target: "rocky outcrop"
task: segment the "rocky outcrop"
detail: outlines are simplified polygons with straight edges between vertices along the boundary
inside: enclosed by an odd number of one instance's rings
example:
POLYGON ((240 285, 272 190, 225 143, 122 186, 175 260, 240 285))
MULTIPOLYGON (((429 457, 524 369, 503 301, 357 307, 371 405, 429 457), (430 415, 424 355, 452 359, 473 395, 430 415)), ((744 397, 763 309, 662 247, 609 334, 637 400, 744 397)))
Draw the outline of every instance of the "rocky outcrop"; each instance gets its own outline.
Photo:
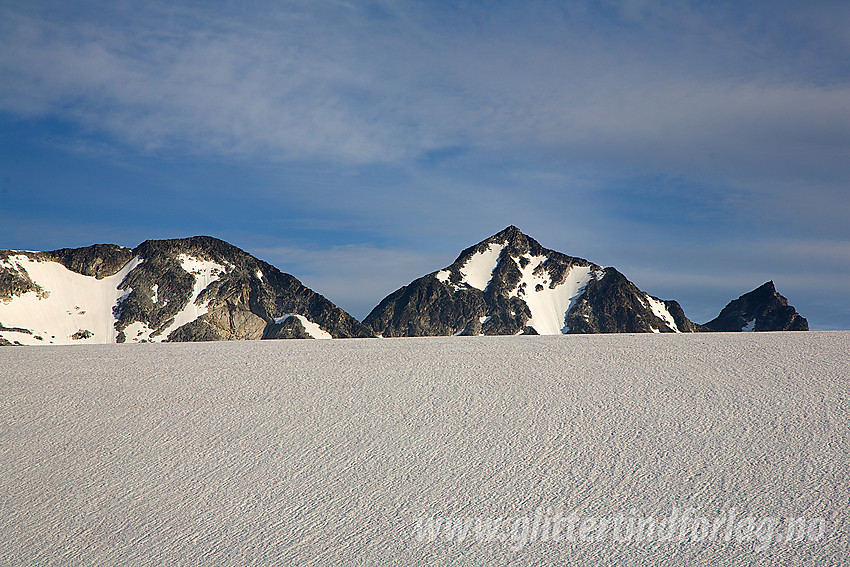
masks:
POLYGON ((789 305, 787 299, 777 292, 773 281, 769 281, 754 290, 743 295, 729 303, 716 318, 704 325, 714 331, 734 332, 745 331, 808 331, 808 325, 807 320, 798 314, 795 308, 789 305))
POLYGON ((96 244, 81 248, 66 248, 42 253, 41 258, 45 260, 54 260, 62 264, 71 271, 98 279, 115 274, 130 261, 133 256, 133 250, 113 244, 96 244))
POLYGON ((386 297, 363 321, 384 337, 438 335, 491 335, 634 332, 693 332, 702 329, 687 319, 677 302, 660 300, 643 292, 616 270, 545 248, 513 226, 463 251, 452 265, 422 277, 386 297))
POLYGON ((38 293, 44 292, 36 283, 32 281, 26 271, 21 270, 8 259, 16 253, 12 251, 0 251, 0 300, 7 300, 31 291, 38 293))
POLYGON ((279 322, 272 323, 266 327, 262 338, 267 339, 305 339, 314 338, 307 331, 301 322, 297 317, 291 316, 279 322))

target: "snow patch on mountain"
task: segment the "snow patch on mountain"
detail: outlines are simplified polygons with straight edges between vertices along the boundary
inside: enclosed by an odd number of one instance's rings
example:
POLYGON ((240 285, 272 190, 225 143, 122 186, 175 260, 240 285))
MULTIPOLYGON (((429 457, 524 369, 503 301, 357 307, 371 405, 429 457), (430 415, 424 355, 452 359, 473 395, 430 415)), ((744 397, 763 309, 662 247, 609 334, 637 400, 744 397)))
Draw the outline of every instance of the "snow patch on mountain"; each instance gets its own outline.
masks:
POLYGON ((506 244, 503 243, 499 244, 490 244, 486 250, 476 253, 469 258, 459 270, 463 276, 462 281, 472 287, 482 290, 486 289, 492 277, 492 272, 496 268, 500 254, 506 244))
POLYGON ((208 301, 198 305, 197 301, 201 293, 210 285, 219 279, 228 270, 224 266, 215 262, 201 259, 185 254, 178 254, 177 259, 183 269, 195 277, 192 296, 187 304, 175 317, 173 322, 159 335, 153 339, 159 341, 166 340, 169 334, 182 326, 195 320, 208 312, 208 301))
POLYGON ((291 313, 274 319, 274 322, 278 324, 282 323, 291 317, 296 317, 300 322, 308 334, 315 339, 333 339, 332 335, 323 329, 317 324, 303 316, 298 314, 291 313))
POLYGON ((26 345, 49 344, 102 343, 116 342, 117 334, 113 309, 132 291, 117 289, 127 274, 144 261, 138 257, 128 262, 117 274, 99 279, 74 272, 57 262, 35 260, 23 254, 11 256, 5 264, 21 272, 26 272, 30 279, 43 289, 42 293, 31 291, 4 301, 0 301, 0 322, 5 327, 18 327, 30 330, 32 334, 16 331, 0 331, 0 336, 12 342, 16 341, 26 345))
POLYGON ((510 297, 518 297, 524 300, 531 312, 531 317, 526 324, 532 327, 541 335, 551 335, 566 333, 565 318, 567 313, 584 290, 586 286, 593 277, 591 266, 571 266, 564 281, 552 288, 549 272, 542 266, 549 256, 525 256, 527 262, 524 267, 518 258, 513 258, 522 275, 519 285, 511 292, 510 297))
MULTIPOLYGON (((655 315, 666 323, 669 328, 676 332, 681 332, 677 326, 674 319, 663 302, 654 298, 648 294, 644 293, 645 304, 648 306, 655 315)), ((654 329, 653 332, 659 332, 654 329)))
POLYGON ((138 343, 145 342, 161 342, 164 337, 158 336, 151 339, 151 335, 155 330, 150 328, 146 323, 136 321, 124 328, 125 338, 125 342, 134 342, 138 343))

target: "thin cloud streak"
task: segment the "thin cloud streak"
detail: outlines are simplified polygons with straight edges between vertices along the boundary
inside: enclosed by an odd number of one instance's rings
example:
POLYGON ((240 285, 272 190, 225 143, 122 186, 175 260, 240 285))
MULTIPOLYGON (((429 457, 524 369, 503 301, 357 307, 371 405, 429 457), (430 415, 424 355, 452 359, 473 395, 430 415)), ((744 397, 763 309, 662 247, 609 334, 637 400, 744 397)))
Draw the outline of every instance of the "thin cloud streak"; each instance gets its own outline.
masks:
MULTIPOLYGON (((51 150, 79 157, 79 167, 115 166, 127 193, 142 192, 144 182, 196 204, 186 227, 172 234, 176 216, 147 205, 143 222, 126 193, 101 203, 91 195, 112 196, 107 181, 91 192, 82 174, 71 198, 30 186, 15 199, 20 214, 32 193, 56 209, 72 198, 74 211, 87 210, 79 232, 99 242, 127 231, 143 238, 189 236, 185 231, 244 235, 243 247, 301 278, 360 316, 389 291, 447 263, 461 249, 513 223, 549 247, 640 274, 662 269, 637 283, 675 298, 687 296, 662 282, 714 282, 717 270, 734 269, 741 275, 722 292, 770 274, 792 282, 794 263, 805 267, 792 285, 849 303, 834 283, 847 281, 841 246, 850 241, 845 211, 850 210, 850 37, 845 26, 850 8, 842 2, 695 3, 507 1, 494 8, 478 4, 382 0, 368 4, 342 1, 253 2, 211 8, 206 3, 38 2, 0 6, 0 118, 32 128, 51 150), (219 176, 175 172, 180 161, 223 173, 219 176), (299 242, 288 251, 265 245, 271 237, 299 242), (48 122, 62 125, 60 133, 41 134, 37 128, 48 122), (97 211, 115 216, 98 225, 97 211), (702 269, 686 258, 703 258, 702 269)), ((67 246, 51 218, 39 209, 0 229, 0 237, 19 240, 21 234, 67 246)), ((719 296, 705 289, 692 303, 698 311, 719 296)))
POLYGON ((800 75, 783 81, 740 72, 718 77, 711 56, 688 62, 690 69, 683 69, 676 55, 662 55, 654 40, 641 36, 628 58, 569 21, 515 28, 500 20, 490 26, 508 34, 499 41, 467 31, 454 36, 410 17, 376 21, 353 7, 326 21, 317 21, 329 11, 273 13, 262 26, 255 22, 191 22, 197 27, 152 33, 157 20, 142 20, 131 34, 108 23, 94 30, 84 22, 53 22, 12 13, 5 26, 3 74, 17 79, 6 86, 0 103, 6 110, 27 115, 64 115, 94 130, 102 130, 149 151, 174 149, 242 155, 261 153, 269 160, 340 159, 353 163, 389 162, 419 155, 439 147, 458 144, 505 152, 521 149, 571 155, 583 161, 706 173, 786 172, 788 167, 847 171, 841 159, 850 148, 850 87, 806 84, 800 75), (547 38, 559 33, 576 39, 554 45, 536 39, 540 31, 547 38))

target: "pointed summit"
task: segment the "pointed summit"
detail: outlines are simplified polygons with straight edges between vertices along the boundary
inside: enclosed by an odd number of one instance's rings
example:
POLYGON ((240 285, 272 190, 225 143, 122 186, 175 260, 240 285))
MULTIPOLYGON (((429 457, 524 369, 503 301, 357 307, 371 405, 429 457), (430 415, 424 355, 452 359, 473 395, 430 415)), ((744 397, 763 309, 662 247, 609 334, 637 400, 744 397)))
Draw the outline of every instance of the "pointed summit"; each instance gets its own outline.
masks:
POLYGON ((581 258, 571 256, 546 248, 513 225, 462 251, 452 265, 422 277, 386 297, 363 321, 381 336, 550 334, 615 332, 689 332, 696 328, 684 315, 677 303, 659 300, 641 291, 613 268, 605 268, 581 258))
POLYGON ((517 227, 513 225, 509 225, 509 226, 487 239, 485 241, 493 241, 510 243, 515 242, 520 239, 527 239, 528 237, 517 227))
POLYGON ((799 315, 793 306, 788 305, 787 299, 777 292, 773 281, 769 281, 754 290, 743 295, 729 303, 715 319, 704 325, 715 331, 735 332, 740 331, 803 331, 808 330, 807 320, 799 315))

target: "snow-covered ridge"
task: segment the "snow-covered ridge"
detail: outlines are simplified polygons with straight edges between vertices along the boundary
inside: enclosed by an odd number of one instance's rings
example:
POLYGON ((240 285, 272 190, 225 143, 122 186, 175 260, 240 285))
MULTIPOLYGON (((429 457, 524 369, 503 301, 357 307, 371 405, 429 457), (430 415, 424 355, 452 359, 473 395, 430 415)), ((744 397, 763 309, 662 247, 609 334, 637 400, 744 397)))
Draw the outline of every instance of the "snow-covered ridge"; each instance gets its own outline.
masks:
POLYGON ((111 343, 116 341, 117 335, 113 310, 131 290, 122 290, 117 288, 131 270, 143 262, 139 257, 133 258, 117 274, 99 279, 72 271, 59 262, 37 260, 23 254, 18 254, 10 257, 3 265, 26 273, 32 281, 42 288, 42 293, 31 291, 7 300, 0 301, 0 322, 3 326, 29 329, 33 334, 16 331, 1 330, 0 336, 11 342, 18 342, 25 345, 89 343, 111 343))
MULTIPOLYGON (((334 337, 374 337, 371 329, 290 275, 221 240, 206 235, 182 239, 147 240, 135 248, 104 244, 31 253, 3 250, 0 254, 0 344, 57 344, 82 341, 92 343, 168 341, 247 340, 271 338, 270 317, 285 312, 298 312, 310 321, 321 321, 325 331, 334 337), (127 265, 136 256, 135 263, 127 265)), ((323 336, 316 328, 312 334, 323 336)))
MULTIPOLYGON (((539 334, 554 335, 567 333, 566 315, 581 296, 589 282, 595 279, 600 281, 604 276, 604 270, 591 264, 570 266, 560 283, 553 285, 552 275, 544 264, 552 258, 552 251, 546 251, 542 254, 525 253, 519 256, 508 255, 515 264, 521 275, 520 280, 515 287, 507 292, 507 297, 519 299, 525 302, 531 312, 531 317, 525 324, 534 328, 539 334)), ((461 276, 460 282, 451 286, 455 290, 460 290, 467 286, 483 291, 491 284, 494 272, 508 242, 491 242, 468 257, 459 268, 461 276)), ((438 281, 449 284, 451 276, 451 268, 446 268, 433 274, 438 281)), ((490 317, 486 316, 479 319, 483 325, 490 317)), ((464 329, 459 329, 456 334, 463 334, 464 329)))
MULTIPOLYGON (((3 266, 25 274, 44 291, 39 292, 31 291, 19 296, 0 302, 0 324, 6 328, 28 329, 32 334, 17 330, 1 330, 0 336, 10 342, 27 345, 91 343, 115 343, 117 339, 115 308, 131 293, 132 289, 118 289, 126 276, 144 260, 137 257, 130 261, 117 274, 99 279, 72 271, 59 262, 37 260, 23 254, 17 254, 4 261, 3 266)), ((208 302, 197 303, 201 293, 228 271, 222 264, 180 253, 176 258, 183 269, 194 277, 192 294, 187 304, 175 317, 170 325, 155 336, 151 336, 156 331, 143 322, 133 322, 124 329, 126 342, 165 341, 171 332, 208 312, 208 302)), ((151 286, 151 300, 156 304, 159 300, 159 284, 151 286)))

